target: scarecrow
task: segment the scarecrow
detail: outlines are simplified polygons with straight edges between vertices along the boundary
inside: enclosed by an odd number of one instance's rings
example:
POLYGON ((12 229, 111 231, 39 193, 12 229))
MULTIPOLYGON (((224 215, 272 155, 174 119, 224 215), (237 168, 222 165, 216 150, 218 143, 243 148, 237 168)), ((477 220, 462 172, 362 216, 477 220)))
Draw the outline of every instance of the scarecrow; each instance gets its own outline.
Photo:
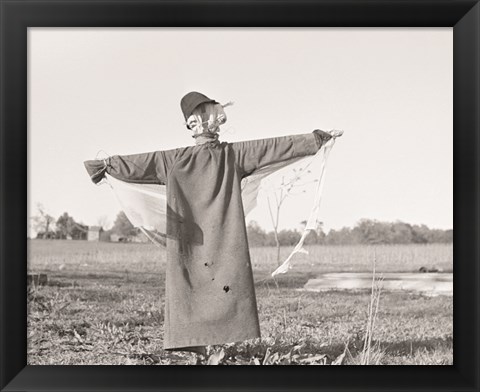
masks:
POLYGON ((248 245, 241 185, 242 181, 265 167, 315 154, 330 139, 342 135, 342 131, 325 132, 320 130, 305 134, 231 143, 219 142, 219 131, 226 118, 223 105, 198 92, 190 92, 181 99, 181 107, 187 127, 192 133, 196 145, 188 147, 130 155, 112 156, 104 160, 89 160, 84 163, 93 183, 98 183, 107 175, 128 184, 165 185, 166 215, 165 240, 167 250, 164 348, 168 350, 181 350, 204 353, 206 346, 242 341, 260 337, 260 331, 253 277, 248 245))

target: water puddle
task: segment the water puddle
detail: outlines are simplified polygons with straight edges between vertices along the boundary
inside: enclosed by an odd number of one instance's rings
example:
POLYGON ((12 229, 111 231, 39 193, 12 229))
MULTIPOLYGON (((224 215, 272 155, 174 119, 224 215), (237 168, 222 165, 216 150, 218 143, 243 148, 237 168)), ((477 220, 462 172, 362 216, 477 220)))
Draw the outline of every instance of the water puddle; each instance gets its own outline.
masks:
MULTIPOLYGON (((453 296, 453 273, 378 273, 377 278, 383 277, 383 280, 379 283, 384 291, 403 291, 417 293, 434 296, 441 295, 453 296)), ((370 290, 372 283, 372 273, 326 273, 309 280, 301 290, 306 291, 352 290, 370 290)))

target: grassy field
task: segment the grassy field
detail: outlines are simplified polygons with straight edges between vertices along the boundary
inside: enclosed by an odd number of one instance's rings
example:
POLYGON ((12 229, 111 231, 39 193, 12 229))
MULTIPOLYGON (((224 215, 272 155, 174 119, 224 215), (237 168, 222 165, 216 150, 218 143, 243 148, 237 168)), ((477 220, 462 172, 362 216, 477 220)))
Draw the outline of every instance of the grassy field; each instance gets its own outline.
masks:
MULTIPOLYGON (((28 297, 28 364, 158 364, 193 364, 193 354, 177 352, 173 353, 162 351, 165 253, 151 244, 122 244, 73 241, 29 240, 29 271, 48 274, 48 285, 29 288, 28 297)), ((308 280, 323 272, 371 272, 375 253, 377 272, 416 271, 423 266, 441 268, 445 271, 453 271, 453 245, 398 245, 392 246, 328 246, 307 247, 310 255, 298 255, 298 261, 293 270, 274 281, 268 276, 276 267, 275 250, 271 248, 254 248, 251 252, 261 324, 262 339, 214 348, 224 354, 221 364, 329 364, 341 355, 343 364, 357 364, 361 354, 367 323, 370 293, 333 291, 320 293, 298 291, 308 280)), ((453 364, 453 297, 430 297, 404 293, 382 292, 373 337, 374 348, 373 364, 453 364)), ((282 249, 282 257, 286 257, 291 249, 282 249)))

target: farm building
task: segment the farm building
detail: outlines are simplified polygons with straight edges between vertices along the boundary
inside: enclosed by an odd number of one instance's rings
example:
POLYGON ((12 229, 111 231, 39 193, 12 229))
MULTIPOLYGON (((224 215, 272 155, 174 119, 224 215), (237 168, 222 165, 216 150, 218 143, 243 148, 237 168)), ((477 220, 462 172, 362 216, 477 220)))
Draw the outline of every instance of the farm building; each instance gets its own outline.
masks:
POLYGON ((87 237, 88 241, 98 241, 100 240, 100 236, 103 231, 103 230, 101 227, 97 226, 90 226, 88 229, 88 233, 87 237))
POLYGON ((149 241, 148 237, 146 237, 146 235, 139 231, 136 235, 130 236, 130 242, 141 243, 148 243, 149 241))
POLYGON ((36 238, 39 239, 54 239, 56 238, 56 234, 54 231, 50 231, 46 232, 40 231, 39 233, 38 231, 36 238))
POLYGON ((112 242, 131 243, 146 243, 149 241, 147 237, 141 232, 137 232, 136 234, 126 235, 121 235, 114 233, 109 236, 109 240, 112 242))
POLYGON ((110 241, 113 242, 119 242, 121 238, 118 234, 111 234, 110 237, 110 241))

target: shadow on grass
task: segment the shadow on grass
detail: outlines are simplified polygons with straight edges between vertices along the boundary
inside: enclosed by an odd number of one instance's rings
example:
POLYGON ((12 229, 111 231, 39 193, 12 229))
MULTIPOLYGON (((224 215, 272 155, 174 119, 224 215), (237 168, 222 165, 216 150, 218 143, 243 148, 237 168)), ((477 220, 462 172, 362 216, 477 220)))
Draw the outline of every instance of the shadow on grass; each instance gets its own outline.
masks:
POLYGON ((69 294, 72 301, 78 300, 84 302, 106 303, 113 302, 118 303, 125 299, 130 298, 131 294, 123 292, 117 291, 113 291, 102 289, 87 289, 83 288, 77 292, 70 292, 69 294))
MULTIPOLYGON (((442 349, 451 349, 453 346, 453 337, 448 337, 446 338, 434 338, 422 340, 411 340, 413 339, 397 342, 382 342, 372 341, 372 347, 378 344, 380 351, 392 356, 397 356, 401 357, 412 356, 417 352, 424 352, 422 351, 433 352, 442 349)), ((335 358, 344 352, 345 348, 345 344, 338 344, 338 343, 319 348, 314 345, 307 345, 304 352, 319 353, 325 354, 331 358, 335 358)), ((353 356, 359 355, 363 348, 363 340, 359 339, 356 339, 348 342, 348 349, 353 356)))
POLYGON ((441 348, 445 348, 449 349, 453 347, 453 337, 448 337, 446 338, 434 338, 423 340, 408 340, 394 343, 390 342, 380 342, 380 346, 386 353, 394 355, 408 355, 416 352, 421 350, 432 351, 437 350, 441 348))
POLYGON ((52 280, 52 279, 47 282, 46 286, 55 287, 71 287, 75 286, 75 282, 74 281, 70 281, 52 280))
POLYGON ((137 311, 127 317, 120 317, 116 315, 113 315, 109 318, 103 320, 102 323, 104 325, 113 325, 116 327, 124 327, 128 326, 130 329, 134 328, 138 326, 158 326, 164 322, 164 316, 163 312, 159 311, 144 312, 142 311, 137 311))
POLYGON ((149 272, 143 273, 127 271, 129 272, 105 273, 72 273, 64 274, 60 273, 50 274, 48 281, 44 286, 61 287, 81 286, 87 283, 96 282, 101 282, 104 284, 116 285, 133 284, 163 285, 165 278, 165 273, 153 274, 149 272))
POLYGON ((73 273, 69 272, 68 274, 61 274, 57 273, 55 277, 58 278, 65 279, 69 281, 82 280, 99 280, 103 281, 110 280, 125 280, 128 274, 124 272, 112 273, 73 273))

